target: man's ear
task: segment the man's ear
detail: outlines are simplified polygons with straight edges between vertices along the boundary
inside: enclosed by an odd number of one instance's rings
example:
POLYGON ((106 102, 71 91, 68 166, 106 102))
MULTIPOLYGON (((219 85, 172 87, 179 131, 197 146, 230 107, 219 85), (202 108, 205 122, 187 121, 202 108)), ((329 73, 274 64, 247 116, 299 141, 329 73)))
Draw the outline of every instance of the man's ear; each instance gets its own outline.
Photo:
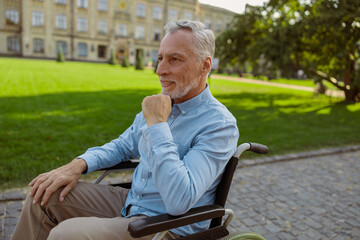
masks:
POLYGON ((212 63, 212 59, 211 57, 207 57, 203 60, 202 65, 202 71, 206 73, 206 74, 211 71, 212 63))

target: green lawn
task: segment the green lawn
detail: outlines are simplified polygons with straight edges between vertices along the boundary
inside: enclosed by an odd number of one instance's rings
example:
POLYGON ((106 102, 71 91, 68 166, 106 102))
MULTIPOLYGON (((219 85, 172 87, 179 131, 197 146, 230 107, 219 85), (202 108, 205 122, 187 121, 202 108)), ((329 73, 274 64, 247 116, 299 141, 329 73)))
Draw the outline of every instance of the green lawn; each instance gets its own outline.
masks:
MULTIPOLYGON (((64 164, 81 154, 89 147, 101 145, 115 138, 131 124, 135 116, 141 109, 142 99, 147 95, 159 93, 160 87, 157 76, 150 70, 136 71, 132 68, 125 69, 120 67, 103 64, 69 62, 59 63, 53 61, 0 58, 0 189, 17 186, 22 186, 38 174, 64 164)), ((240 142, 257 141, 268 145, 272 155, 360 143, 359 135, 360 104, 348 106, 340 103, 341 99, 322 97, 314 98, 313 93, 259 85, 212 79, 210 88, 213 93, 237 118, 240 131, 240 142)), ((254 157, 249 153, 246 157, 254 157)))

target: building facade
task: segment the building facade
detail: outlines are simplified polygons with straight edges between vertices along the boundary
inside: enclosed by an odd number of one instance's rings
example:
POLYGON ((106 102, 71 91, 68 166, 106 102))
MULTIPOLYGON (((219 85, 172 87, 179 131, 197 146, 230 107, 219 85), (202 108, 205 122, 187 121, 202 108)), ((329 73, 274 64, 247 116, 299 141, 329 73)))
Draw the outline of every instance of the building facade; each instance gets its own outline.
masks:
POLYGON ((43 58, 55 59, 60 47, 66 59, 72 60, 105 62, 109 57, 111 52, 115 52, 117 58, 120 62, 126 56, 133 65, 138 54, 142 54, 144 61, 148 63, 156 60, 159 46, 164 33, 163 26, 169 21, 184 19, 201 21, 217 35, 228 27, 235 13, 227 10, 200 3, 196 0, 0 0, 0 55, 9 55, 22 57, 43 58))

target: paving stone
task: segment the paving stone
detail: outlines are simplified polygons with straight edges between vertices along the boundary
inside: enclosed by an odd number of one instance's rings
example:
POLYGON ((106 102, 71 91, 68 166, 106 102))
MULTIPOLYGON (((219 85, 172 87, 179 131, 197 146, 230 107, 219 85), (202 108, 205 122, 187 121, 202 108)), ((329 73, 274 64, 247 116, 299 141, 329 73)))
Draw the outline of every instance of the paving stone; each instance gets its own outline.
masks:
POLYGON ((265 228, 267 229, 272 233, 277 233, 281 231, 281 229, 279 227, 272 223, 270 223, 266 225, 265 228))

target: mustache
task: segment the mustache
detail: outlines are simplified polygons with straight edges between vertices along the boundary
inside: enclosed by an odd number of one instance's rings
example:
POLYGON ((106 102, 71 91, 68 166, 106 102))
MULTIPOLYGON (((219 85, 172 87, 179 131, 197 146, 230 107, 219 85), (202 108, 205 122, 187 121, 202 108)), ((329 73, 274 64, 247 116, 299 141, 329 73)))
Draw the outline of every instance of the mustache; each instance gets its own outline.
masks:
POLYGON ((160 76, 159 79, 161 81, 166 81, 173 82, 177 82, 173 80, 165 77, 160 76))

